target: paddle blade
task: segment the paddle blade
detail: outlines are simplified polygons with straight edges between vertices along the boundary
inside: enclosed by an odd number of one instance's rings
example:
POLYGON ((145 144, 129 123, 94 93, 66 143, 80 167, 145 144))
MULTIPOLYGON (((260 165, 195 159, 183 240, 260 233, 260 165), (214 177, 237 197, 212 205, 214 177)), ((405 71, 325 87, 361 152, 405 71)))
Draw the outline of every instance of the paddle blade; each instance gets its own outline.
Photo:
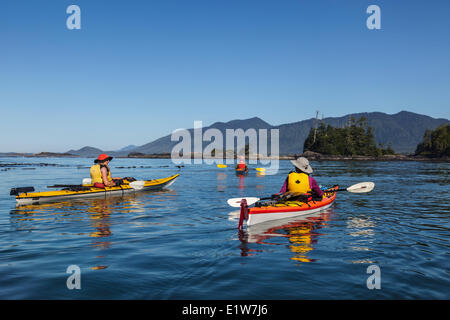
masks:
POLYGON ((375 185, 373 182, 363 182, 351 186, 346 189, 348 192, 357 193, 365 193, 369 192, 373 190, 375 185))
POLYGON ((257 171, 261 172, 265 172, 266 170, 266 168, 256 168, 257 171))
POLYGON ((260 198, 252 197, 244 197, 246 198, 236 198, 228 199, 227 202, 231 207, 240 207, 242 199, 246 199, 247 203, 247 205, 251 205, 255 203, 260 200, 260 198))
POLYGON ((130 183, 129 182, 129 186, 134 189, 137 190, 139 190, 143 188, 145 184, 145 181, 135 181, 130 183))
POLYGON ((84 178, 82 181, 82 185, 88 185, 92 184, 92 179, 90 178, 84 178))
POLYGON ((220 168, 226 168, 227 166, 228 165, 221 164, 217 164, 217 167, 220 168))

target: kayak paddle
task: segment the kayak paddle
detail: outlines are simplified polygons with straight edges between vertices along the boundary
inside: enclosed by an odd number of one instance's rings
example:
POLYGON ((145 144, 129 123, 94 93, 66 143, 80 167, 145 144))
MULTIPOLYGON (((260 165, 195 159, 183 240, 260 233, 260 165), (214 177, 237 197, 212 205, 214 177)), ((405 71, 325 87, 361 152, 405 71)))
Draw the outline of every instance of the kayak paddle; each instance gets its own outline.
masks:
POLYGON ((132 188, 136 190, 139 190, 143 188, 145 184, 145 181, 132 181, 134 182, 130 182, 129 185, 132 188))
MULTIPOLYGON (((145 181, 139 180, 135 180, 137 181, 130 182, 128 185, 132 188, 136 190, 140 190, 144 187, 145 183, 145 181)), ((82 181, 82 185, 88 185, 92 184, 92 180, 89 178, 84 178, 82 181)), ((73 185, 55 185, 53 186, 48 186, 49 188, 56 187, 69 187, 73 185)))
POLYGON ((274 197, 272 196, 270 197, 262 198, 252 197, 234 198, 228 199, 227 202, 231 207, 240 207, 241 203, 241 200, 245 199, 247 201, 247 205, 251 205, 261 200, 266 200, 271 199, 274 197))
POLYGON ((78 185, 64 184, 54 184, 56 185, 47 186, 47 188, 71 188, 82 187, 82 185, 78 185))
MULTIPOLYGON (((367 193, 373 190, 375 185, 375 183, 371 182, 363 182, 351 186, 347 188, 334 190, 335 191, 347 191, 353 193, 367 193)), ((327 191, 329 190, 325 190, 323 191, 327 191)))
MULTIPOLYGON (((263 173, 267 170, 264 168, 255 168, 255 170, 259 172, 263 173)), ((227 168, 227 165, 223 164, 217 164, 217 167, 220 168, 227 168)))
MULTIPOLYGON (((347 191, 353 193, 365 193, 369 192, 373 190, 375 185, 373 182, 362 182, 343 189, 332 190, 335 191, 347 191)), ((261 200, 267 200, 272 199, 277 195, 272 195, 274 196, 263 198, 250 197, 236 198, 228 199, 227 202, 231 207, 240 207, 241 201, 242 199, 246 199, 247 203, 247 205, 251 205, 261 200)), ((324 190, 324 192, 328 191, 332 191, 330 190, 324 190)))

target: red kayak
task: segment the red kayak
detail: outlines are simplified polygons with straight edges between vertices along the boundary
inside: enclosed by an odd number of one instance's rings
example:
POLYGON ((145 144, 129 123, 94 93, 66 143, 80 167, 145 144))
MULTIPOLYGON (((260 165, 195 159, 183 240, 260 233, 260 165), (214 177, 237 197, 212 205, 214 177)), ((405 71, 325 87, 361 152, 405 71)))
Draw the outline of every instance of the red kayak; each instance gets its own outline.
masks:
POLYGON ((236 168, 235 171, 237 175, 244 175, 248 174, 248 167, 244 167, 246 168, 236 168))
POLYGON ((311 200, 306 202, 298 201, 285 201, 265 206, 266 205, 257 206, 249 208, 247 205, 245 200, 242 201, 241 206, 241 214, 239 224, 239 228, 242 228, 243 222, 245 219, 248 226, 267 221, 287 218, 314 213, 328 208, 335 202, 338 186, 334 186, 330 191, 325 192, 322 200, 318 201, 311 200))

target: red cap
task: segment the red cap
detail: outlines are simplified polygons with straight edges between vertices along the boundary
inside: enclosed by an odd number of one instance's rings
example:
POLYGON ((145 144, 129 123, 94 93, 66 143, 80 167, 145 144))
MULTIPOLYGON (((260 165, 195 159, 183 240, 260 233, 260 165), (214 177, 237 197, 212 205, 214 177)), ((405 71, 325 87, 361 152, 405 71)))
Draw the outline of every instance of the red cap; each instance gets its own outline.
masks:
POLYGON ((102 162, 108 160, 110 161, 114 158, 112 157, 111 157, 106 154, 100 154, 96 160, 94 160, 95 163, 102 162))

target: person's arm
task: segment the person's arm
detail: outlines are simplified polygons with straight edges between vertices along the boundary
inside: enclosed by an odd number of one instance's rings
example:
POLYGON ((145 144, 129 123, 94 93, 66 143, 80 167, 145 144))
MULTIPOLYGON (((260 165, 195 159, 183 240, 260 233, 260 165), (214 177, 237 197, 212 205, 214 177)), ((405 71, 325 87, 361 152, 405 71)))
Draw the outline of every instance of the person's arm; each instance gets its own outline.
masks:
POLYGON ((320 188, 316 181, 313 177, 309 176, 310 189, 311 188, 318 196, 323 196, 323 192, 320 188))
POLYGON ((278 192, 281 193, 285 193, 287 190, 287 186, 288 178, 286 178, 284 183, 280 191, 278 192))
POLYGON ((109 181, 108 178, 107 169, 103 167, 102 166, 101 171, 103 183, 106 186, 110 187, 115 186, 115 185, 114 181, 109 181))

